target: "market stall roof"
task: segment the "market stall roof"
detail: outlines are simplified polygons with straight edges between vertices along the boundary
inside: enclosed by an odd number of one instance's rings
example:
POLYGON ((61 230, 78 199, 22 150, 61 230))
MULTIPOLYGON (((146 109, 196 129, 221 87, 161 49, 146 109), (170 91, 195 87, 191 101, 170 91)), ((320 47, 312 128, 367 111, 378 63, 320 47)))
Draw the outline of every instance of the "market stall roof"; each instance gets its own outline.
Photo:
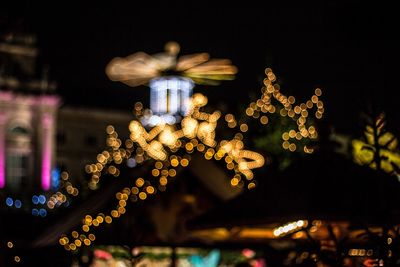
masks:
POLYGON ((400 223, 400 209, 398 205, 400 198, 400 184, 397 178, 384 173, 380 173, 367 167, 357 165, 343 156, 333 152, 320 151, 296 161, 287 169, 280 173, 272 174, 266 177, 259 177, 260 186, 253 190, 247 192, 232 200, 225 203, 211 211, 189 222, 188 227, 192 229, 203 229, 219 227, 252 226, 270 224, 280 224, 300 220, 320 220, 358 222, 371 225, 385 223, 400 223))

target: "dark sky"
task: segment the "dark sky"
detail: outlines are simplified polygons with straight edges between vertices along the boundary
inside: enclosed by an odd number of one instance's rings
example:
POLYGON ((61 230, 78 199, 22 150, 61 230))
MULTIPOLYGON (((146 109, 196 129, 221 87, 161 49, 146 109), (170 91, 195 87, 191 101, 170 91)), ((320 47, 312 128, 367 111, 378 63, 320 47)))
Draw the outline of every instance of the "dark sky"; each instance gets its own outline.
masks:
POLYGON ((55 1, 37 6, 37 1, 22 1, 0 9, 3 27, 22 18, 24 27, 38 34, 38 40, 41 51, 40 62, 50 64, 50 76, 59 83, 59 93, 63 96, 65 104, 114 108, 128 110, 138 100, 148 103, 148 89, 144 87, 133 88, 108 80, 104 72, 105 65, 115 56, 125 56, 138 51, 144 51, 150 54, 162 51, 166 41, 175 40, 181 44, 181 54, 208 52, 215 58, 230 58, 239 70, 236 80, 225 82, 219 87, 196 87, 195 90, 206 93, 212 103, 223 102, 233 108, 242 103, 247 103, 259 93, 265 67, 272 67, 279 78, 283 92, 294 95, 301 100, 306 100, 317 86, 323 89, 327 118, 338 130, 349 131, 357 123, 359 111, 366 103, 379 104, 395 119, 398 100, 393 95, 397 88, 397 55, 399 34, 388 6, 366 4, 362 1, 342 3, 321 0, 317 3, 270 1, 263 1, 264 5, 219 7, 204 4, 200 6, 186 4, 143 8, 131 3, 136 1, 85 4, 67 1, 55 1))

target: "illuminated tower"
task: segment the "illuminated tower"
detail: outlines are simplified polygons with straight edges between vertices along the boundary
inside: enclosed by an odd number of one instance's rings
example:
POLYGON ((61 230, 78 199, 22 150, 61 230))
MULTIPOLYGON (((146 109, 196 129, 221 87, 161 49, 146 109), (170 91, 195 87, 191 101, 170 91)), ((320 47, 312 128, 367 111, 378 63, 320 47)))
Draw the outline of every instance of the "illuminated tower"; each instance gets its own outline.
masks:
POLYGON ((230 61, 226 59, 211 59, 207 53, 202 53, 177 57, 181 47, 175 42, 170 42, 165 45, 165 52, 153 55, 149 55, 143 52, 138 52, 125 58, 115 58, 107 65, 106 72, 110 79, 114 81, 119 81, 133 87, 141 85, 148 85, 150 88, 150 114, 143 117, 142 123, 146 125, 153 126, 162 123, 173 124, 179 121, 182 116, 186 115, 190 107, 190 99, 195 82, 196 84, 217 85, 219 81, 233 79, 237 71, 236 67, 232 65, 230 61))
POLYGON ((41 79, 35 79, 35 64, 38 51, 35 47, 35 37, 31 35, 9 34, 0 39, 0 189, 5 188, 10 191, 15 192, 28 191, 39 187, 44 190, 49 190, 51 185, 51 173, 55 163, 55 121, 60 99, 56 96, 49 93, 55 89, 54 84, 48 82, 46 69, 41 79))

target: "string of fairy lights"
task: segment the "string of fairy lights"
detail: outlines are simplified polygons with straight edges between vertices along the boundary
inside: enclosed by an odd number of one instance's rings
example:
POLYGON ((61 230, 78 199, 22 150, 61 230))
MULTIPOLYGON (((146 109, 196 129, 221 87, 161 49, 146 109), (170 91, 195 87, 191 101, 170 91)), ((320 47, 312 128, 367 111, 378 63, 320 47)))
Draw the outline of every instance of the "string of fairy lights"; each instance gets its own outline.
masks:
MULTIPOLYGON (((93 216, 88 214, 82 219, 81 229, 72 231, 69 237, 65 234, 60 237, 59 242, 65 249, 74 251, 83 245, 89 246, 96 238, 93 231, 104 223, 109 224, 115 219, 126 213, 127 201, 143 201, 160 191, 165 191, 169 180, 176 176, 178 168, 189 166, 191 158, 190 154, 196 151, 203 153, 206 160, 225 160, 226 168, 234 172, 230 182, 232 186, 242 187, 246 185, 249 190, 256 186, 252 169, 263 167, 265 162, 264 157, 258 153, 244 149, 243 134, 248 131, 248 125, 244 123, 239 124, 233 114, 226 114, 224 118, 229 128, 239 128, 240 132, 237 132, 231 140, 215 141, 217 123, 222 114, 218 110, 208 114, 200 109, 207 104, 207 98, 199 93, 192 96, 189 112, 179 124, 170 125, 165 123, 160 123, 147 131, 139 119, 149 112, 143 109, 143 105, 139 102, 135 104, 134 113, 137 119, 129 123, 130 137, 123 143, 113 126, 107 126, 107 148, 101 153, 97 155, 97 162, 89 164, 85 167, 86 172, 92 176, 89 182, 89 188, 96 189, 102 176, 106 174, 116 177, 120 175, 119 167, 124 162, 131 168, 150 160, 154 162, 150 177, 146 179, 139 177, 135 178, 133 186, 124 188, 115 195, 117 206, 108 213, 99 213, 93 216)), ((260 120, 262 124, 267 125, 269 120, 268 115, 277 112, 282 116, 289 116, 298 126, 282 134, 282 147, 293 152, 297 149, 296 142, 304 138, 316 139, 318 135, 312 120, 308 118, 313 109, 317 109, 314 114, 316 119, 321 119, 324 112, 323 103, 320 99, 322 92, 318 87, 311 98, 304 103, 296 105, 294 96, 286 96, 280 92, 280 88, 276 81, 276 76, 269 67, 265 71, 267 77, 261 90, 262 95, 256 102, 252 102, 246 110, 246 115, 260 120), (273 100, 277 101, 283 108, 273 104, 273 100)), ((303 150, 307 153, 312 153, 314 149, 304 146, 303 150)))
MULTIPOLYGON (((120 176, 122 163, 132 167, 148 162, 154 163, 149 177, 135 177, 133 187, 125 187, 115 195, 117 206, 108 213, 88 214, 84 216, 80 229, 72 231, 70 235, 63 234, 58 241, 65 249, 74 251, 83 245, 90 245, 96 238, 93 231, 104 223, 109 224, 115 219, 126 213, 127 201, 143 201, 159 191, 165 191, 170 180, 177 175, 178 168, 185 168, 190 164, 191 154, 197 151, 203 153, 206 160, 224 161, 226 169, 234 172, 230 182, 232 186, 252 188, 256 186, 252 169, 263 167, 265 160, 260 153, 244 149, 243 134, 248 131, 248 124, 238 124, 233 114, 227 114, 224 118, 230 129, 238 126, 239 130, 232 139, 216 141, 216 131, 218 120, 222 117, 221 112, 217 110, 211 113, 203 112, 202 108, 208 103, 205 95, 197 94, 192 95, 188 108, 186 100, 180 103, 186 107, 182 110, 185 114, 180 123, 169 123, 168 116, 163 119, 153 115, 153 111, 170 110, 169 105, 179 104, 178 94, 187 95, 191 87, 188 78, 195 83, 215 85, 221 80, 232 80, 238 69, 225 59, 210 59, 207 53, 196 54, 177 57, 180 47, 176 42, 170 42, 165 45, 166 52, 154 55, 139 52, 125 58, 115 58, 106 66, 106 73, 111 80, 122 82, 132 87, 157 81, 158 87, 154 89, 151 85, 152 95, 151 110, 144 110, 142 103, 136 103, 134 109, 135 119, 129 125, 130 136, 123 143, 113 126, 108 126, 106 130, 108 135, 106 142, 107 148, 97 156, 97 161, 85 167, 86 172, 90 175, 89 188, 96 190, 103 175, 120 176), (157 121, 148 131, 143 123, 154 117, 157 121), (162 78, 171 70, 175 71, 179 76, 162 78), (182 83, 182 88, 175 87, 178 83, 182 83)), ((263 95, 257 102, 250 104, 245 114, 258 118, 260 114, 273 113, 278 109, 271 102, 273 97, 285 107, 279 111, 282 116, 287 115, 297 121, 298 128, 283 134, 283 148, 296 151, 296 144, 288 139, 317 138, 315 127, 307 123, 308 112, 315 104, 318 108, 316 118, 323 117, 323 103, 319 99, 321 92, 318 88, 311 100, 296 106, 294 97, 280 94, 279 85, 275 84, 275 76, 270 69, 266 69, 267 78, 264 80, 263 95)), ((268 116, 262 115, 259 120, 264 124, 268 124, 268 116)), ((304 147, 304 152, 313 152, 310 148, 304 147)), ((175 105, 172 110, 180 110, 175 105)))
MULTIPOLYGON (((134 114, 138 119, 131 122, 129 126, 130 134, 129 138, 122 142, 113 126, 107 126, 106 149, 97 155, 96 162, 85 166, 85 171, 90 174, 89 189, 96 190, 101 178, 105 174, 116 177, 120 176, 120 168, 124 162, 129 167, 134 167, 150 160, 154 162, 150 178, 135 177, 133 187, 125 187, 115 195, 117 205, 109 212, 100 212, 94 215, 86 214, 82 220, 80 229, 75 229, 69 235, 63 234, 58 241, 67 250, 75 251, 82 246, 89 246, 97 239, 93 231, 104 224, 110 224, 116 219, 126 213, 127 202, 143 201, 160 191, 165 191, 169 180, 177 175, 177 169, 189 165, 191 158, 190 154, 196 151, 203 153, 205 159, 210 160, 224 161, 227 169, 235 172, 230 182, 232 186, 254 188, 256 184, 252 170, 263 166, 265 161, 262 155, 253 151, 244 149, 243 134, 248 131, 248 125, 244 123, 239 124, 233 114, 227 114, 223 117, 229 128, 239 128, 240 132, 236 133, 232 139, 217 141, 215 132, 218 120, 222 117, 219 110, 207 114, 200 109, 207 104, 207 98, 200 94, 195 94, 192 98, 190 111, 179 124, 172 125, 161 123, 147 131, 139 119, 146 114, 141 103, 135 103, 134 114)), ((316 106, 315 118, 320 119, 324 111, 322 102, 319 98, 322 90, 316 89, 314 95, 305 103, 295 105, 295 100, 293 96, 287 97, 280 92, 279 85, 275 84, 276 77, 270 69, 266 69, 267 77, 264 81, 263 94, 256 102, 252 102, 246 110, 247 115, 260 120, 261 124, 268 124, 268 113, 275 113, 279 108, 271 102, 274 98, 284 107, 279 110, 280 116, 288 116, 297 122, 297 129, 292 129, 282 135, 284 149, 295 151, 296 147, 294 140, 299 140, 303 138, 317 139, 317 133, 315 127, 307 119, 311 109, 316 106), (293 138, 292 144, 288 141, 293 138)), ((68 196, 75 197, 79 195, 79 190, 73 186, 67 172, 62 172, 60 190, 44 198, 40 195, 32 197, 33 203, 45 204, 47 209, 54 209, 68 202, 68 196)), ((312 149, 304 146, 304 151, 312 154, 312 149)))
MULTIPOLYGON (((53 210, 57 210, 58 208, 70 206, 69 205, 71 198, 77 197, 79 193, 78 188, 74 187, 71 181, 69 174, 66 172, 61 172, 60 177, 61 178, 59 183, 57 192, 52 191, 46 192, 42 192, 32 195, 31 201, 25 201, 20 199, 16 197, 6 196, 5 201, 6 207, 26 210, 30 210, 30 213, 34 216, 39 218, 43 218, 47 217, 48 213, 53 210)), ((11 252, 15 251, 16 245, 11 239, 6 241, 6 249, 11 252)), ((14 254, 13 261, 18 264, 21 263, 22 259, 20 255, 14 254)))
MULTIPOLYGON (((293 152, 298 151, 300 148, 299 141, 303 139, 316 139, 318 136, 317 130, 313 123, 313 119, 308 118, 312 115, 316 119, 321 119, 324 113, 324 104, 321 99, 322 91, 320 88, 315 89, 314 93, 308 101, 297 104, 294 96, 287 96, 282 93, 280 89, 280 85, 276 83, 276 76, 270 68, 266 68, 265 73, 266 77, 263 82, 263 86, 261 90, 262 95, 255 101, 250 103, 246 110, 246 115, 255 119, 259 119, 260 123, 264 125, 268 124, 270 120, 268 116, 270 114, 279 113, 280 116, 290 118, 295 122, 297 126, 290 129, 282 134, 282 147, 286 150, 293 152), (278 102, 279 106, 275 105, 274 102, 278 102)), ((314 151, 312 147, 308 147, 307 145, 303 145, 302 150, 306 153, 311 153, 314 151)), ((243 123, 240 127, 242 131, 247 129, 247 125, 243 123)), ((233 127, 235 123, 232 117, 228 118, 228 119, 233 127)))
POLYGON ((68 206, 70 202, 70 198, 78 196, 79 192, 78 188, 74 187, 67 172, 61 172, 60 179, 57 191, 39 192, 32 195, 32 196, 25 199, 22 199, 18 197, 14 197, 9 195, 5 197, 5 203, 7 207, 12 208, 18 209, 29 210, 33 216, 41 217, 42 218, 46 217, 49 211, 54 210, 58 208, 68 206))
POLYGON ((140 118, 145 112, 140 104, 135 104, 135 114, 139 119, 131 122, 129 126, 130 136, 123 144, 113 126, 108 126, 106 130, 108 135, 107 140, 107 148, 101 153, 97 155, 97 162, 86 166, 86 172, 91 175, 89 185, 90 189, 96 189, 101 178, 105 173, 116 177, 120 175, 119 168, 123 162, 132 167, 150 160, 154 161, 154 166, 151 170, 152 178, 146 179, 138 176, 134 181, 132 188, 126 187, 115 195, 117 203, 116 207, 107 214, 99 212, 96 216, 86 215, 82 220, 82 224, 79 230, 72 231, 70 236, 64 235, 60 237, 59 242, 65 249, 74 251, 83 245, 89 246, 96 238, 92 231, 104 223, 109 224, 115 219, 126 213, 127 200, 134 202, 141 200, 146 200, 148 196, 155 194, 159 191, 165 191, 169 180, 177 175, 177 168, 189 166, 192 153, 196 151, 203 153, 206 160, 225 160, 226 168, 234 172, 231 182, 232 186, 242 187, 246 185, 249 190, 256 186, 252 169, 258 168, 264 165, 264 157, 258 153, 244 149, 243 134, 237 133, 232 140, 223 140, 218 143, 215 139, 215 131, 217 123, 222 114, 218 111, 207 113, 200 110, 207 104, 207 98, 200 94, 195 94, 192 99, 192 107, 189 113, 183 119, 179 125, 170 125, 164 124, 155 126, 149 132, 140 124, 140 118), (177 153, 183 150, 183 156, 177 153))

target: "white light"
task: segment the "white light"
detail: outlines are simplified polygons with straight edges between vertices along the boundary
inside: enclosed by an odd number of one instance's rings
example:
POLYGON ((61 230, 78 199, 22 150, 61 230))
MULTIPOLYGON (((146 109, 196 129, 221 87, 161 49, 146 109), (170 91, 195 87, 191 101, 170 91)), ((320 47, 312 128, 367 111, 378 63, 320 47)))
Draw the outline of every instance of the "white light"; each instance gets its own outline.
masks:
POLYGON ((176 118, 173 116, 169 114, 165 114, 167 115, 162 116, 163 123, 164 122, 167 124, 172 124, 176 123, 176 118))
POLYGON ((275 235, 273 236, 277 236, 281 235, 281 233, 277 228, 276 230, 274 230, 273 234, 275 235))
POLYGON ((137 164, 135 159, 133 158, 129 158, 127 161, 127 166, 131 168, 135 167, 137 164))
POLYGON ((150 107, 154 115, 187 115, 188 110, 194 84, 192 80, 187 78, 181 77, 170 76, 168 77, 163 77, 155 78, 150 81, 150 107))
POLYGON ((148 119, 148 124, 151 126, 157 125, 158 124, 162 122, 162 121, 161 117, 154 115, 149 118, 148 119))
POLYGON ((176 123, 177 122, 177 118, 174 116, 170 114, 166 114, 164 115, 157 115, 143 116, 141 119, 141 123, 144 125, 153 127, 154 126, 159 125, 164 123, 167 124, 171 125, 176 123))

